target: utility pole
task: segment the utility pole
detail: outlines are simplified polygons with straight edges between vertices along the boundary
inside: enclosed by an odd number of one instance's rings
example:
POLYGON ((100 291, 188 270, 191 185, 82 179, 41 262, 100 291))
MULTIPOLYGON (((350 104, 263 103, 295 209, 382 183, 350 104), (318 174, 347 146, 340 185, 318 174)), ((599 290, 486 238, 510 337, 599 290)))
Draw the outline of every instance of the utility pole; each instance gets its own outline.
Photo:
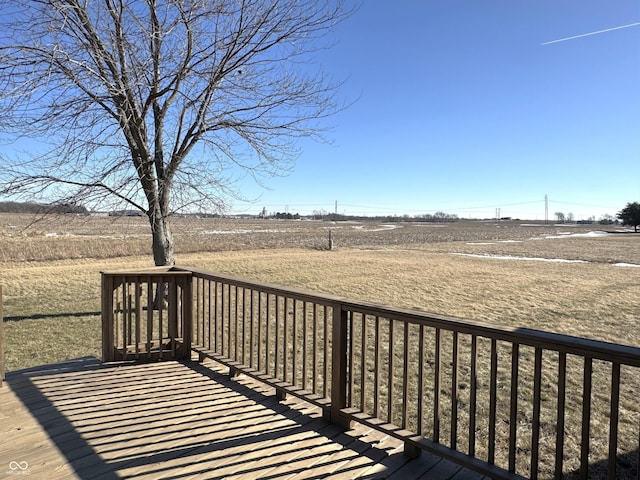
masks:
POLYGON ((545 194, 545 224, 548 224, 548 195, 545 194))

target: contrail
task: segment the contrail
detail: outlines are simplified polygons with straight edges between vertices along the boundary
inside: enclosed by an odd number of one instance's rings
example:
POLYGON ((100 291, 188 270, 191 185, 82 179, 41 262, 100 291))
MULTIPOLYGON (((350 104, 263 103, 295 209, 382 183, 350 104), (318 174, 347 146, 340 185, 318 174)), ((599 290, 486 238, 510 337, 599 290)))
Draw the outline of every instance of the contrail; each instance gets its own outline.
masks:
POLYGON ((635 23, 633 23, 621 26, 606 29, 592 32, 578 35, 541 43, 541 45, 547 45, 551 44, 565 41, 579 38, 594 35, 611 31, 616 30, 627 28, 640 25, 640 21, 635 23))

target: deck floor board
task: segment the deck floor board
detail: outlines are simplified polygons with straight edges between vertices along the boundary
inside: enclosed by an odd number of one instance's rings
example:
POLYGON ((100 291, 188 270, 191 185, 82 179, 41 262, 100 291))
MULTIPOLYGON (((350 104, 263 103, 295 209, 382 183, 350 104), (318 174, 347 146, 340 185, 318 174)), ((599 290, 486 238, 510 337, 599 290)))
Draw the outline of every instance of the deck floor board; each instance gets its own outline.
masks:
POLYGON ((361 424, 346 432, 323 419, 321 410, 293 396, 278 402, 273 388, 247 377, 229 378, 226 368, 210 360, 203 363, 166 361, 143 364, 103 364, 91 357, 9 373, 0 392, 0 474, 30 474, 31 478, 64 479, 206 479, 219 478, 239 480, 272 479, 429 478, 428 472, 442 472, 442 478, 483 478, 477 475, 465 477, 459 467, 431 455, 424 454, 414 461, 405 456, 399 441, 361 424))

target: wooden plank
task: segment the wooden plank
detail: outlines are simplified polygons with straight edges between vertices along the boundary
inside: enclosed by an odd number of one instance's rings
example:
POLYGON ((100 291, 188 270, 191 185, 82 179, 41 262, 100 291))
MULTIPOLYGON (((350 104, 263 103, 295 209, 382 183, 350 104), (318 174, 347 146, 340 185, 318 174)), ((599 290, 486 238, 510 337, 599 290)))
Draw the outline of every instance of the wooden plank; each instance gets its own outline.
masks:
POLYGON ((333 478, 352 478, 374 472, 383 472, 389 476, 406 466, 419 474, 424 470, 426 455, 413 462, 402 454, 402 442, 360 424, 349 432, 324 420, 320 409, 294 397, 280 403, 275 400, 273 388, 243 376, 231 381, 222 366, 207 360, 202 364, 183 364, 172 361, 151 364, 115 365, 105 367, 94 361, 74 362, 11 373, 5 389, 0 391, 0 430, 0 465, 6 465, 27 451, 30 473, 35 478, 54 478, 135 477, 141 479, 168 477, 208 478, 212 476, 230 478, 307 478, 311 475, 333 478))

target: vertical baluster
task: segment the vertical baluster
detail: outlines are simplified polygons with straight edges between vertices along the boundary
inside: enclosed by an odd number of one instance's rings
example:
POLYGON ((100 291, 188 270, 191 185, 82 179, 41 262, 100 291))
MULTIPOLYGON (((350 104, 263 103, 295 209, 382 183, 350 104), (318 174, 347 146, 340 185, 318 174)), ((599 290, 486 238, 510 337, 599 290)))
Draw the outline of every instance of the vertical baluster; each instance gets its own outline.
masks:
POLYGON ((361 377, 360 388, 360 410, 364 412, 365 411, 366 385, 366 363, 367 341, 366 314, 362 314, 361 342, 361 369, 360 373, 361 377))
POLYGON ((533 480, 537 479, 538 475, 539 449, 540 427, 541 395, 542 360, 542 350, 540 347, 536 347, 535 351, 534 374, 533 414, 532 425, 531 458, 531 477, 533 480))
POLYGON ((134 298, 135 308, 135 358, 139 359, 140 354, 140 350, 142 323, 142 308, 141 301, 142 289, 139 277, 135 284, 135 294, 134 298))
POLYGON ((417 432, 419 435, 423 435, 423 415, 424 397, 423 393, 424 387, 424 365, 426 364, 424 344, 424 325, 420 324, 419 328, 418 349, 418 378, 417 393, 418 397, 417 412, 417 432))
POLYGON ((497 367, 498 361, 497 346, 497 342, 495 339, 491 339, 491 355, 490 378, 489 418, 488 460, 486 461, 490 464, 495 464, 495 450, 496 428, 496 417, 497 395, 497 367))
POLYGON ((265 333, 265 372, 267 375, 269 374, 270 358, 270 305, 271 304, 270 299, 271 295, 268 293, 266 293, 266 310, 265 333))
POLYGON ((176 359, 176 342, 178 334, 178 330, 177 325, 178 325, 177 310, 177 287, 176 278, 166 277, 166 281, 169 285, 168 314, 167 314, 169 321, 168 330, 170 339, 171 353, 171 359, 176 359))
POLYGON ((554 473, 555 478, 562 478, 563 470, 564 438, 566 389, 566 353, 560 351, 559 355, 558 374, 557 422, 556 436, 555 475, 554 473))
POLYGON ((254 354, 255 350, 254 345, 254 297, 255 297, 253 288, 250 291, 249 314, 250 318, 249 323, 250 327, 249 340, 249 355, 250 357, 249 366, 253 368, 257 365, 254 361, 254 354))
POLYGON ((589 450, 590 448, 590 427, 591 405, 592 373, 592 359, 585 356, 584 363, 583 398, 582 402, 583 406, 582 419, 581 457, 580 466, 580 478, 586 480, 588 476, 589 450))
POLYGON ((324 322, 324 349, 324 360, 323 392, 323 396, 326 398, 328 395, 329 373, 329 345, 328 312, 328 308, 325 304, 323 308, 324 322))
POLYGON ((433 406, 434 409, 433 414, 433 439, 436 443, 440 443, 440 392, 441 374, 440 370, 441 364, 441 329, 436 327, 435 332, 434 373, 434 384, 433 391, 434 395, 433 406))
POLYGON ((247 289, 243 286, 242 293, 242 343, 241 341, 242 349, 242 363, 247 365, 247 323, 248 325, 247 318, 247 289))
POLYGON ((409 371, 409 323, 404 320, 403 355, 403 376, 402 387, 403 385, 402 393, 403 397, 402 419, 401 426, 406 429, 408 421, 408 411, 409 383, 408 379, 409 371))
POLYGON ((459 372, 458 365, 459 335, 457 331, 453 331, 452 338, 452 374, 451 397, 451 420, 450 443, 450 447, 457 450, 457 435, 458 413, 459 390, 458 389, 458 374, 459 372))
POLYGON ((388 361, 387 384, 388 388, 387 409, 387 420, 389 423, 393 423, 394 410, 394 400, 393 396, 394 388, 393 382, 394 362, 394 353, 393 349, 394 343, 394 318, 388 318, 389 325, 388 352, 388 361))
POLYGON ((215 280, 213 285, 214 289, 214 302, 213 325, 213 350, 217 353, 219 353, 218 344, 218 317, 220 309, 219 308, 219 301, 218 290, 219 282, 215 280))
POLYGON ((477 336, 472 334, 471 341, 471 346, 470 361, 471 365, 470 380, 469 418, 469 445, 468 449, 470 457, 475 457, 476 431, 476 418, 477 386, 477 336))
POLYGON ((516 448, 517 442, 517 400, 519 377, 519 344, 515 343, 512 346, 511 384, 510 415, 509 451, 509 472, 515 472, 516 464, 516 456, 517 452, 516 448))
POLYGON ((348 340, 348 345, 347 352, 348 350, 347 377, 348 387, 347 392, 348 396, 347 401, 347 407, 353 407, 353 400, 354 374, 353 370, 354 366, 354 318, 355 312, 349 310, 347 314, 348 322, 348 330, 347 334, 348 340))
POLYGON ((147 282, 146 309, 147 307, 147 336, 146 334, 147 355, 150 360, 151 356, 151 352, 153 344, 152 342, 153 338, 153 317, 154 313, 153 306, 153 285, 151 279, 148 279, 147 282))
MULTIPOLYGON (((203 282, 200 278, 195 278, 195 288, 196 302, 195 317, 194 321, 195 325, 194 332, 195 330, 195 341, 197 345, 200 345, 200 311, 204 312, 203 282)), ((203 329, 204 327, 204 320, 202 320, 203 329)), ((204 339, 204 332, 202 336, 204 339)), ((202 315, 202 319, 205 317, 202 315)))
MULTIPOLYGON (((614 480, 616 476, 617 450, 618 438, 619 401, 620 381, 620 363, 614 362, 612 364, 611 387, 610 412, 609 441, 608 475, 608 480, 614 480)), ((640 477, 640 462, 638 465, 638 474, 640 477)))
POLYGON ((123 283, 122 296, 122 328, 123 334, 122 351, 123 359, 126 359, 127 353, 127 346, 129 342, 130 338, 129 324, 128 320, 129 302, 129 282, 125 280, 123 283))
POLYGON ((226 291, 228 286, 221 282, 220 287, 220 354, 224 356, 226 352, 224 348, 225 342, 224 340, 226 327, 225 326, 225 313, 228 309, 227 300, 227 296, 225 293, 225 289, 226 291))
POLYGON ((235 297, 234 316, 234 330, 233 334, 234 338, 234 354, 232 358, 236 361, 240 362, 241 358, 239 354, 239 339, 240 341, 239 328, 240 305, 239 296, 239 288, 236 284, 234 287, 235 292, 234 299, 235 297))
POLYGON ((258 370, 262 372, 262 309, 262 292, 258 290, 257 294, 258 298, 258 304, 257 327, 257 362, 258 370))
MULTIPOLYGON (((284 338, 285 350, 285 366, 287 365, 286 360, 289 355, 288 348, 285 347, 293 344, 293 348, 291 352, 291 384, 296 385, 297 362, 296 360, 298 356, 298 334, 296 314, 296 304, 298 303, 295 298, 290 299, 292 304, 291 309, 291 335, 293 339, 291 344, 287 339, 287 325, 289 318, 289 309, 287 306, 288 298, 285 298, 284 303, 285 301, 284 307, 287 311, 285 315, 285 334, 284 338)), ((284 373, 285 382, 287 378, 287 372, 284 373)))
POLYGON ((158 312, 158 321, 159 325, 158 329, 159 335, 159 358, 162 359, 164 358, 164 331, 163 327, 164 319, 164 298, 160 298, 160 294, 163 294, 163 290, 166 288, 160 279, 156 284, 156 300, 158 312))
POLYGON ((318 387, 317 383, 318 381, 318 316, 318 304, 314 302, 313 311, 313 323, 312 340, 313 344, 312 371, 312 391, 314 394, 317 393, 318 387))
POLYGON ((211 351, 212 347, 212 281, 207 279, 207 291, 208 299, 207 306, 208 304, 207 323, 207 343, 206 348, 211 351))
POLYGON ((284 322, 284 333, 283 331, 284 342, 283 343, 285 347, 283 357, 283 379, 286 383, 288 380, 288 365, 289 349, 287 348, 289 344, 288 337, 289 339, 289 330, 288 326, 289 322, 289 314, 288 305, 289 297, 284 297, 284 317, 283 315, 284 322))
POLYGON ((274 371, 274 377, 278 378, 280 365, 280 346, 281 342, 279 341, 280 331, 280 316, 279 312, 280 302, 280 296, 276 295, 275 298, 275 348, 274 371))
POLYGON ((305 391, 307 389, 308 361, 308 344, 307 340, 308 334, 308 303, 306 300, 303 304, 303 331, 302 360, 302 387, 305 391))
POLYGON ((380 320, 379 316, 375 316, 375 323, 374 346, 374 392, 373 390, 374 406, 373 411, 376 418, 380 418, 380 407, 379 403, 380 391, 380 320))

